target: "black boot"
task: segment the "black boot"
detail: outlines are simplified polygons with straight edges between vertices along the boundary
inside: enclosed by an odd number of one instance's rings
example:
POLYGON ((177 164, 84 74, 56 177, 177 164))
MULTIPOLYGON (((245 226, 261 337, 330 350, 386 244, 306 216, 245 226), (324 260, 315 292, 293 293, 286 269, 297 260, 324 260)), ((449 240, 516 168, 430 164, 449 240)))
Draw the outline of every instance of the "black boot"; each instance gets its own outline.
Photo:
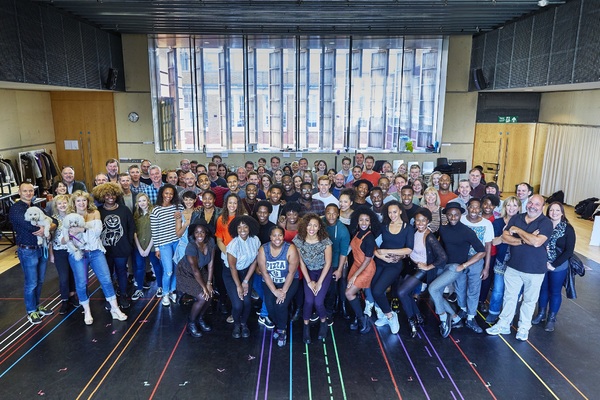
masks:
POLYGON ((362 334, 364 334, 368 333, 371 329, 371 322, 369 316, 365 315, 364 315, 363 316, 359 318, 360 331, 358 331, 362 334))
POLYGON ((318 340, 322 340, 326 339, 327 335, 328 327, 329 326, 327 321, 323 322, 324 321, 321 321, 318 333, 318 340))
POLYGON ((410 326, 411 336, 413 338, 417 336, 417 323, 416 318, 412 317, 414 318, 409 318, 408 321, 410 326))
POLYGON ((549 313, 548 316, 545 327, 545 331, 549 332, 553 332, 555 328, 556 318, 556 313, 549 313))
POLYGON ((188 321, 187 327, 187 331, 191 336, 196 337, 200 337, 203 335, 202 334, 199 330, 195 322, 193 321, 188 321))
POLYGON ((354 318, 353 322, 350 325, 350 330, 354 331, 358 330, 359 325, 358 318, 354 318))
POLYGON ((536 325, 540 323, 541 322, 545 321, 546 310, 545 308, 541 308, 538 310, 538 314, 532 319, 531 323, 534 325, 536 325))
POLYGON ((212 331, 212 329, 210 325, 208 325, 206 321, 201 317, 198 320, 198 325, 201 329, 204 332, 208 332, 212 331))
POLYGON ((310 325, 308 324, 304 324, 303 329, 303 341, 305 344, 309 344, 311 343, 310 330, 310 325))

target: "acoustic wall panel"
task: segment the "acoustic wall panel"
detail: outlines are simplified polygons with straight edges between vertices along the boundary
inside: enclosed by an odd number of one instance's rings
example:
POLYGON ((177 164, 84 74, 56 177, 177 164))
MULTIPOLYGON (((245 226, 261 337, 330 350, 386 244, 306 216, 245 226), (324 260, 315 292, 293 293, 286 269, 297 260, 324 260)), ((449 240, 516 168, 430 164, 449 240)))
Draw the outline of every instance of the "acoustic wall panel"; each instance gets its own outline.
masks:
POLYGON ((2 56, 2 62, 0 62, 0 79, 15 82, 23 82, 24 78, 23 73, 23 64, 21 55, 19 34, 17 21, 16 6, 14 2, 0 2, 0 53, 2 56))
MULTIPOLYGON (((28 0, 1 0, 0 5, 0 53, 3 57, 0 61, 0 81, 22 82, 94 89, 103 89, 110 67, 123 72, 123 61, 121 39, 119 35, 106 33, 101 30, 55 11, 51 6, 35 3, 28 0)), ((116 90, 125 90, 124 76, 121 72, 116 90)))
POLYGON ((471 70, 481 68, 490 83, 489 87, 493 89, 506 89, 539 86, 557 85, 600 81, 600 0, 573 0, 562 5, 550 7, 536 14, 474 38, 472 51, 471 70), (495 53, 496 64, 491 61, 495 53), (480 48, 483 36, 483 50, 480 48), (479 56, 483 51, 483 59, 479 56))
POLYGON ((65 47, 62 18, 62 15, 51 11, 47 8, 42 8, 41 17, 44 34, 44 38, 46 59, 46 64, 48 75, 48 84, 60 86, 68 86, 67 67, 67 56, 65 47))

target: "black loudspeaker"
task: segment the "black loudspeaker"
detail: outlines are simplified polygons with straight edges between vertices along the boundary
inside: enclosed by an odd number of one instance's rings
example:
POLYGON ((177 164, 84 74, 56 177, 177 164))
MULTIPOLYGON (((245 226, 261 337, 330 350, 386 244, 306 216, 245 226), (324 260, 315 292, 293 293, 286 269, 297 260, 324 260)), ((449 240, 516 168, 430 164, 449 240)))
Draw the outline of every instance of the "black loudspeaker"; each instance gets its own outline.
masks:
POLYGON ((108 76, 106 84, 106 88, 110 90, 115 90, 117 86, 118 75, 119 71, 118 69, 110 68, 108 72, 108 76))
POLYGON ((477 90, 483 90, 487 88, 488 84, 483 73, 482 69, 478 68, 474 68, 473 70, 472 68, 472 77, 474 85, 477 90))

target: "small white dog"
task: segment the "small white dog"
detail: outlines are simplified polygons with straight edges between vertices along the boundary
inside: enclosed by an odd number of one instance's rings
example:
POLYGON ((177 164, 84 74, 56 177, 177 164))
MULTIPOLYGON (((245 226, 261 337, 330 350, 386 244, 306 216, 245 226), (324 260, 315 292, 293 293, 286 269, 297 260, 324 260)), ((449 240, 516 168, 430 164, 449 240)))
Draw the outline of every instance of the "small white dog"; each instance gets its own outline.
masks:
POLYGON ((80 247, 82 247, 85 242, 82 232, 76 235, 69 235, 69 228, 74 227, 80 227, 85 228, 85 222, 84 218, 80 215, 76 213, 72 213, 65 216, 62 222, 62 237, 67 239, 66 245, 68 253, 72 255, 76 260, 81 260, 83 257, 83 253, 80 247))
POLYGON ((25 220, 30 222, 34 226, 44 226, 44 237, 38 236, 37 241, 38 245, 42 246, 47 247, 50 240, 51 233, 50 228, 52 223, 52 219, 46 215, 40 208, 34 206, 28 208, 24 216, 25 220))

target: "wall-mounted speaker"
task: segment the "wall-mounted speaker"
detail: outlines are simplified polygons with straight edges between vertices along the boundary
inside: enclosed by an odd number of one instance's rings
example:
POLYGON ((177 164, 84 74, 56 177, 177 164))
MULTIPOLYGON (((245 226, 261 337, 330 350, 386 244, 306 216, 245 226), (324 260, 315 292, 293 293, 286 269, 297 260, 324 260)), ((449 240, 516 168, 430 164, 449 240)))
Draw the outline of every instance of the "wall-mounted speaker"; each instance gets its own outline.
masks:
POLYGON ((108 72, 108 76, 106 84, 106 88, 110 90, 115 90, 117 87, 117 83, 119 70, 114 68, 110 68, 108 72))
POLYGON ((479 90, 483 90, 487 88, 488 84, 487 80, 486 80, 484 75, 482 69, 478 68, 474 68, 473 70, 472 68, 472 75, 473 83, 476 89, 479 90))

